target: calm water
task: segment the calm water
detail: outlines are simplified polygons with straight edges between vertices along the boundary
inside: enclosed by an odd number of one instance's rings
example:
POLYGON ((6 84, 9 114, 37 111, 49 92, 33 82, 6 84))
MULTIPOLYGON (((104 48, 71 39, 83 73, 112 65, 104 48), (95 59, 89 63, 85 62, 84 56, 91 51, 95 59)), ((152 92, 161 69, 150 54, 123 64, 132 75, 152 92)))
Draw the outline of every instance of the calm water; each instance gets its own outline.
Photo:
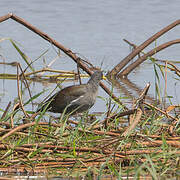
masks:
MULTIPOLYGON (((17 1, 1 0, 0 5, 0 17, 8 13, 12 12, 40 29, 74 52, 79 53, 82 57, 86 57, 92 64, 100 66, 103 61, 102 68, 106 71, 110 70, 121 60, 130 53, 130 47, 122 40, 124 38, 138 45, 155 33, 164 27, 176 20, 180 17, 180 1, 174 0, 173 3, 169 1, 157 0, 146 1, 128 0, 124 1, 120 0, 107 1, 103 0, 96 1, 96 0, 87 1, 79 0, 55 0, 51 1, 43 0, 35 0, 27 1, 21 0, 17 1)), ((21 25, 12 20, 8 20, 0 24, 0 38, 8 37, 18 42, 20 47, 27 56, 33 60, 35 59, 45 51, 49 49, 48 53, 44 57, 47 63, 51 62, 56 57, 56 53, 50 44, 21 25)), ((153 66, 149 63, 144 63, 141 67, 136 69, 129 77, 132 82, 136 83, 138 87, 143 88, 147 82, 151 82, 150 94, 153 95, 155 90, 154 83, 154 77, 153 66)), ((16 81, 12 80, 1 80, 0 93, 0 104, 3 109, 8 103, 17 97, 17 90, 16 81)), ((25 64, 8 40, 0 42, 0 61, 10 62, 15 61, 20 62, 24 68, 25 64)), ((174 96, 173 103, 176 104, 180 103, 180 96, 179 94, 180 84, 179 80, 172 79, 175 77, 170 71, 168 74, 168 95, 174 96)), ((155 55, 156 58, 166 60, 166 59, 179 61, 180 57, 180 45, 177 44, 155 55)), ((52 68, 63 70, 75 70, 76 66, 74 62, 66 56, 63 56, 53 64, 52 68)), ((147 50, 165 42, 179 38, 180 28, 177 27, 167 33, 151 46, 145 50, 147 50)), ((43 89, 48 88, 50 92, 56 85, 45 86, 41 84, 36 84, 32 83, 31 88, 33 95, 39 92, 43 89)), ((4 66, 0 65, 0 73, 16 73, 16 68, 8 66, 4 66)), ((105 106, 99 98, 92 111, 103 111, 105 106)), ((43 68, 43 57, 33 65, 38 69, 43 68)), ((106 97, 108 96, 100 89, 100 95, 106 97)))

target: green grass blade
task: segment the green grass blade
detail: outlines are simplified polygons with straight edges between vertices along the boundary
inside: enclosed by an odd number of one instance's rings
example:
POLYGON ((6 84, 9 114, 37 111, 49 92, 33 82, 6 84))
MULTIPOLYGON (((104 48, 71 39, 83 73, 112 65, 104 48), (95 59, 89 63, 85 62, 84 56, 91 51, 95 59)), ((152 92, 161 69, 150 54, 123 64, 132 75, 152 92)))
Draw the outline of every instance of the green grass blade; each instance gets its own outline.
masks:
POLYGON ((31 66, 31 62, 29 62, 29 58, 25 55, 15 43, 11 38, 10 41, 15 48, 23 59, 26 63, 28 66, 28 68, 29 66, 31 70, 34 71, 35 71, 33 67, 31 66))

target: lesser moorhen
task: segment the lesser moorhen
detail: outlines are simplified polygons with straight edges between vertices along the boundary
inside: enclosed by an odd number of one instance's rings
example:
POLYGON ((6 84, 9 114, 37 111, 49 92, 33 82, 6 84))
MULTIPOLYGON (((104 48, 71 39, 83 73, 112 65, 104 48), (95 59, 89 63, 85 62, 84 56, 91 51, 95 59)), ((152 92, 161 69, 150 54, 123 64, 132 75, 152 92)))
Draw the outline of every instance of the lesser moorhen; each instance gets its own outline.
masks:
POLYGON ((103 73, 100 71, 95 71, 91 76, 91 77, 87 83, 88 84, 75 85, 67 87, 56 93, 45 102, 44 105, 37 111, 41 111, 47 106, 48 106, 47 109, 48 111, 56 113, 63 113, 64 109, 65 111, 65 113, 72 113, 70 114, 80 113, 84 111, 86 111, 91 108, 94 104, 98 93, 98 89, 100 80, 102 80, 103 76, 103 73), (50 103, 49 104, 49 105, 46 104, 50 103))

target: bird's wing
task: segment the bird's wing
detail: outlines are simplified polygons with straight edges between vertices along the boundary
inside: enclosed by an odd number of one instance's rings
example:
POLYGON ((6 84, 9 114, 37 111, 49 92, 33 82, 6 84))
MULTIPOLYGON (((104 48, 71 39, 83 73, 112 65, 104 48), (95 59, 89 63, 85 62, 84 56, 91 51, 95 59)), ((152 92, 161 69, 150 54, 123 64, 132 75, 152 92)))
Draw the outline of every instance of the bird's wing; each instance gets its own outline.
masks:
POLYGON ((82 98, 83 96, 87 91, 87 89, 85 85, 78 85, 76 86, 70 86, 65 88, 58 92, 48 99, 48 101, 51 101, 50 106, 54 108, 64 109, 66 106, 72 103, 75 103, 78 98, 82 98), (78 90, 77 88, 78 86, 78 90))
POLYGON ((61 94, 68 96, 71 96, 75 98, 76 98, 83 95, 87 92, 87 85, 81 84, 83 85, 70 86, 65 88, 59 92, 59 96, 61 94))

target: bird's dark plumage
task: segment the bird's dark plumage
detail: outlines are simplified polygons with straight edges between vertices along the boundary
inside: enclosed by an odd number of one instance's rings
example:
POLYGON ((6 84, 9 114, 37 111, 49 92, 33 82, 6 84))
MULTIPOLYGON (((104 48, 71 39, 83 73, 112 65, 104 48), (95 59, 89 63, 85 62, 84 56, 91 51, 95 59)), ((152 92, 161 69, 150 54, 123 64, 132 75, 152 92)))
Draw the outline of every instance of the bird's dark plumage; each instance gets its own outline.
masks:
POLYGON ((37 111, 41 111, 47 106, 48 102, 49 104, 47 108, 48 111, 56 113, 63 113, 64 109, 65 111, 65 113, 71 113, 73 114, 85 111, 89 109, 94 105, 98 92, 98 88, 100 80, 103 78, 103 73, 100 71, 95 71, 92 75, 90 79, 87 83, 88 84, 76 85, 75 85, 67 87, 56 93, 45 102, 44 105, 37 111))

